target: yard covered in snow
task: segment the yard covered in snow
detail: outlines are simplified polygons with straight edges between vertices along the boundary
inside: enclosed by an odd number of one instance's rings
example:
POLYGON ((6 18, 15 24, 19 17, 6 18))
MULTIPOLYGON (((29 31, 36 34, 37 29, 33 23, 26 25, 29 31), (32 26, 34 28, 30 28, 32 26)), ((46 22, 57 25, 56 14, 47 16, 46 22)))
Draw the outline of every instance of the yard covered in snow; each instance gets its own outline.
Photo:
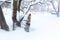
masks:
POLYGON ((31 20, 30 32, 25 32, 24 28, 22 27, 23 28, 18 27, 17 26, 15 31, 12 30, 12 11, 11 13, 12 10, 8 8, 6 9, 7 8, 3 8, 4 15, 7 23, 9 25, 10 31, 8 32, 1 29, 0 30, 0 40, 60 40, 60 17, 58 17, 55 15, 49 14, 51 13, 43 12, 30 12, 32 13, 31 20))

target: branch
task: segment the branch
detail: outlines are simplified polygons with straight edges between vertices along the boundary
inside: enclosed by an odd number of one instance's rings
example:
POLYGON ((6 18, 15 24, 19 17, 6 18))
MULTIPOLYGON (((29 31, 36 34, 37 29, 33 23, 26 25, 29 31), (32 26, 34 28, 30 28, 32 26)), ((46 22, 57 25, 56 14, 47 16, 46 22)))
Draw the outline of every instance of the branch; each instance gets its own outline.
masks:
POLYGON ((53 8, 55 11, 56 13, 56 11, 53 1, 51 1, 53 8))
POLYGON ((25 14, 20 20, 20 24, 21 23, 25 16, 29 11, 31 7, 39 3, 41 4, 45 4, 46 3, 37 2, 37 3, 30 5, 29 5, 28 9, 25 14))
POLYGON ((28 9, 25 14, 26 15, 29 11, 31 7, 35 5, 41 3, 39 4, 44 4, 46 3, 38 2, 37 3, 30 5, 28 9))

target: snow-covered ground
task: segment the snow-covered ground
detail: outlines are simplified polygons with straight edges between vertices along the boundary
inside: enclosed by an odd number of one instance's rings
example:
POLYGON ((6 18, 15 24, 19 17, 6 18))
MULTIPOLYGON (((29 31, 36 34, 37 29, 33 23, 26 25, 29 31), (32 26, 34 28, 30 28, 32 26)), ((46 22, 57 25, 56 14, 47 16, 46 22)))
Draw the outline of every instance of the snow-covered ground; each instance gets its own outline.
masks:
POLYGON ((25 32, 24 28, 16 27, 16 30, 14 32, 12 29, 12 11, 11 13, 12 10, 8 8, 6 9, 7 8, 3 8, 4 15, 7 23, 9 25, 10 31, 8 32, 1 29, 0 30, 0 40, 60 40, 60 17, 58 17, 55 15, 49 14, 51 13, 43 12, 32 12, 31 21, 30 32, 25 32))

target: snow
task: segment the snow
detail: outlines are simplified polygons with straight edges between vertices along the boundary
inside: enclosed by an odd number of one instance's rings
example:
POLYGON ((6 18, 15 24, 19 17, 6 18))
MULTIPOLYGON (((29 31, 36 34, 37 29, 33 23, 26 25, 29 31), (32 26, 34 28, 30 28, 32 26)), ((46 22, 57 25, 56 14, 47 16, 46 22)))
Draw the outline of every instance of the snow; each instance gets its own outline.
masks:
MULTIPOLYGON (((4 30, 0 29, 0 40, 60 40, 60 17, 57 17, 57 15, 52 15, 51 13, 45 12, 37 12, 31 11, 31 15, 32 13, 31 17, 31 21, 30 32, 25 32, 24 27, 20 27, 22 28, 16 26, 16 30, 13 31, 12 28, 13 27, 12 24, 13 23, 12 20, 12 9, 8 8, 3 8, 3 12, 7 23, 10 29, 10 31, 9 32, 4 30)), ((19 17, 18 15, 17 19, 19 17)), ((11 4, 11 6, 12 6, 12 5, 11 4)))
POLYGON ((25 32, 24 28, 22 27, 23 28, 17 27, 15 28, 17 29, 13 31, 12 28, 12 10, 9 8, 3 8, 4 15, 7 23, 9 25, 10 31, 8 32, 1 29, 0 30, 0 40, 60 40, 60 17, 58 17, 55 15, 49 14, 51 13, 43 12, 36 12, 32 11, 31 14, 32 14, 31 19, 31 21, 30 32, 25 32))

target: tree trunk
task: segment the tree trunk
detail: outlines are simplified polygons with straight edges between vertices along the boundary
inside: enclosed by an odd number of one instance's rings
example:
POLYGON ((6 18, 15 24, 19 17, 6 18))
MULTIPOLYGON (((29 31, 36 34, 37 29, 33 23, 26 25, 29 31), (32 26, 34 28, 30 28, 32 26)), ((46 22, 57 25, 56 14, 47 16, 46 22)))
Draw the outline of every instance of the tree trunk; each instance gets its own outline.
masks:
POLYGON ((30 25, 31 19, 31 14, 29 14, 27 20, 26 19, 26 24, 25 28, 24 28, 26 32, 29 32, 30 25))
POLYGON ((9 28, 7 24, 6 23, 2 10, 1 5, 0 7, 0 23, 1 29, 3 29, 9 31, 9 28))
MULTIPOLYGON (((22 0, 18 0, 18 3, 17 8, 18 6, 17 11, 20 12, 20 8, 22 0)), ((21 23, 22 22, 18 21, 16 23, 17 26, 21 27, 21 23)))
POLYGON ((15 30, 15 26, 14 26, 17 20, 16 18, 17 12, 17 0, 13 0, 13 17, 12 15, 13 23, 13 30, 15 30))
POLYGON ((13 22, 13 30, 15 30, 15 24, 18 26, 20 26, 20 22, 19 21, 18 22, 16 18, 17 16, 17 11, 20 11, 20 8, 21 0, 17 1, 19 0, 13 0, 13 14, 12 18, 13 22))
POLYGON ((18 12, 20 12, 20 7, 22 0, 19 0, 18 3, 18 12))

